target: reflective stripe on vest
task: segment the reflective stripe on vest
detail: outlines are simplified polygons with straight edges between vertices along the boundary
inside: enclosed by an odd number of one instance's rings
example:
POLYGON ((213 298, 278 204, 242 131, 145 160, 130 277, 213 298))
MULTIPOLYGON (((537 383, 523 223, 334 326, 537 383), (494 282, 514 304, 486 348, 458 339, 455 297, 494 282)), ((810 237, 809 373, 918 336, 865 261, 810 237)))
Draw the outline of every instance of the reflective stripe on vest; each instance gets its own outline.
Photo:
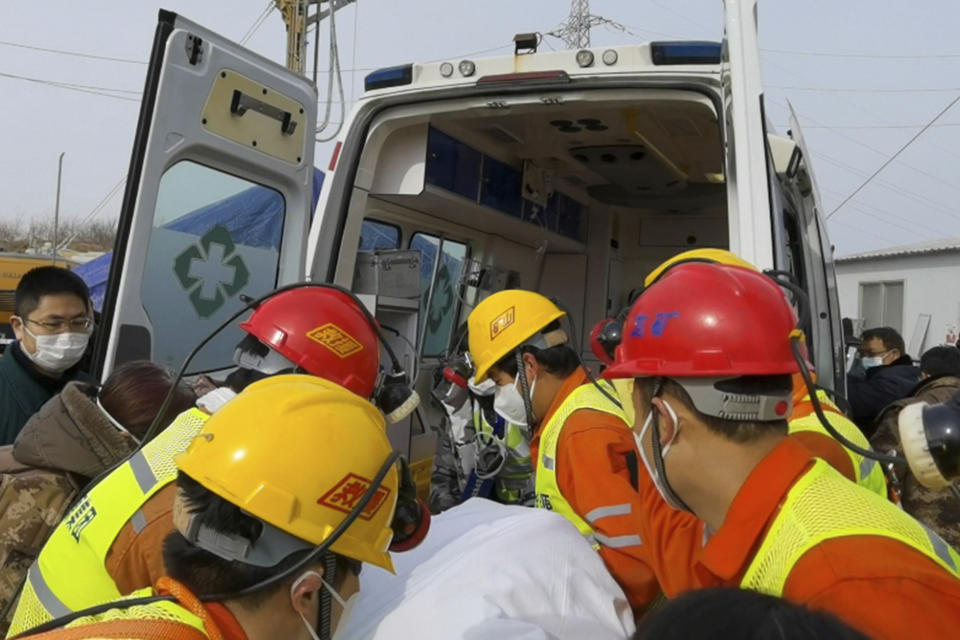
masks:
POLYGON ((792 487, 743 578, 741 587, 780 597, 794 565, 807 551, 826 540, 849 536, 878 536, 897 540, 921 553, 959 579, 960 555, 939 537, 887 500, 851 482, 823 460, 817 459, 812 468, 792 487))
POLYGON ((132 519, 135 528, 144 521, 135 517, 148 499, 176 477, 176 467, 172 458, 185 450, 207 420, 208 415, 199 409, 192 409, 179 415, 173 423, 132 457, 89 491, 55 529, 30 569, 10 629, 10 634, 14 635, 65 614, 118 599, 121 595, 105 567, 105 559, 115 539, 126 523, 132 519))
POLYGON ((153 589, 147 588, 136 591, 128 596, 116 599, 118 607, 98 614, 79 618, 68 625, 37 636, 43 638, 71 640, 109 638, 145 638, 179 640, 188 640, 210 638, 206 630, 202 619, 178 603, 165 600, 127 607, 122 606, 124 600, 149 597, 155 595, 153 589))
MULTIPOLYGON (((882 468, 876 460, 861 455, 844 446, 844 450, 851 460, 857 483, 885 499, 888 495, 886 480, 882 468)), ((825 415, 835 429, 850 441, 864 449, 871 449, 867 439, 856 425, 842 414, 822 390, 817 390, 817 397, 820 401, 825 415)), ((805 431, 818 433, 834 439, 821 423, 815 412, 808 394, 795 407, 788 424, 790 433, 805 431)))
MULTIPOLYGON (((576 513, 561 493, 556 476, 556 452, 561 432, 568 418, 577 410, 588 409, 599 411, 615 416, 623 421, 624 427, 628 429, 628 423, 621 409, 617 406, 592 383, 587 383, 577 388, 564 400, 543 429, 540 436, 539 463, 535 473, 536 506, 552 510, 567 518, 597 550, 601 544, 612 547, 621 547, 641 544, 639 536, 621 536, 613 539, 597 535, 589 522, 576 513)), ((605 381, 600 381, 609 394, 616 398, 616 391, 605 381)), ((594 509, 587 516, 593 520, 599 519, 598 510, 594 509)), ((612 505, 612 509, 623 508, 619 505, 612 505)))

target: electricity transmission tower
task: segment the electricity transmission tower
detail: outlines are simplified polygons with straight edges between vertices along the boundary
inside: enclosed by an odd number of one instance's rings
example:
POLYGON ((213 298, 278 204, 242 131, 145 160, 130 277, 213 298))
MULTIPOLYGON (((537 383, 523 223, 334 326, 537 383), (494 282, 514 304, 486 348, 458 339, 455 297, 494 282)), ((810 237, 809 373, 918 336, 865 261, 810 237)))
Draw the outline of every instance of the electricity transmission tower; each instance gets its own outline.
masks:
POLYGON ((561 39, 569 49, 582 49, 590 46, 590 31, 593 26, 604 25, 622 31, 626 30, 624 26, 612 20, 589 13, 589 0, 571 0, 571 8, 567 19, 553 31, 548 32, 548 35, 561 39))
POLYGON ((319 21, 329 16, 332 10, 338 10, 356 0, 274 0, 276 7, 282 15, 287 28, 287 51, 286 66, 290 69, 302 74, 306 72, 307 60, 307 30, 312 25, 318 26, 319 21), (313 14, 308 13, 309 5, 318 5, 313 14), (319 6, 323 2, 327 2, 327 8, 323 9, 319 6))

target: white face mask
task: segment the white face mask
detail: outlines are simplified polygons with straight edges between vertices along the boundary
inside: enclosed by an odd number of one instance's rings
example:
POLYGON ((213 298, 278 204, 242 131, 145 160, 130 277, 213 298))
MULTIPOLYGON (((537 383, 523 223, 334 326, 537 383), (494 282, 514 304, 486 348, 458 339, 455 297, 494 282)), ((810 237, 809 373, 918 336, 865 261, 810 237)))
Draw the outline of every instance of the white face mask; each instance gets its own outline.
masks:
POLYGON ((865 370, 868 369, 883 365, 883 355, 880 356, 866 357, 861 358, 861 364, 865 370))
MULTIPOLYGON (((519 389, 519 374, 512 384, 502 385, 497 386, 495 393, 494 406, 494 411, 509 423, 520 426, 527 426, 527 412, 523 397, 519 389)), ((529 386, 531 399, 534 392, 537 381, 535 377, 529 386)))
MULTIPOLYGON (((649 460, 643 445, 643 439, 653 420, 653 412, 657 409, 651 406, 646 419, 639 434, 634 431, 634 435, 641 458, 658 491, 669 506, 677 510, 683 510, 683 506, 670 497, 670 492, 666 491, 663 478, 658 474, 656 466, 653 461, 649 460)), ((675 425, 673 439, 662 447, 661 456, 664 461, 679 430, 679 423, 677 415, 667 401, 662 401, 675 425)))
MULTIPOLYGON (((315 571, 307 571, 295 581, 291 587, 291 598, 293 598, 295 589, 303 579, 310 575, 315 575, 320 579, 322 584, 329 592, 331 596, 341 607, 341 613, 336 627, 331 634, 331 639, 337 639, 339 635, 343 633, 347 622, 357 601, 358 591, 353 594, 348 598, 345 601, 340 594, 315 571)), ((300 613, 301 620, 313 640, 320 640, 314 625, 310 624, 302 613, 300 613)))
POLYGON ((492 379, 488 378, 483 383, 477 383, 474 376, 471 376, 469 380, 467 381, 468 387, 473 393, 479 396, 487 396, 495 394, 496 384, 492 379))
POLYGON ((90 338, 90 333, 78 333, 74 332, 49 335, 35 335, 23 324, 23 330, 35 340, 36 353, 29 353, 25 348, 21 351, 39 368, 52 373, 61 373, 78 363, 83 356, 90 338))

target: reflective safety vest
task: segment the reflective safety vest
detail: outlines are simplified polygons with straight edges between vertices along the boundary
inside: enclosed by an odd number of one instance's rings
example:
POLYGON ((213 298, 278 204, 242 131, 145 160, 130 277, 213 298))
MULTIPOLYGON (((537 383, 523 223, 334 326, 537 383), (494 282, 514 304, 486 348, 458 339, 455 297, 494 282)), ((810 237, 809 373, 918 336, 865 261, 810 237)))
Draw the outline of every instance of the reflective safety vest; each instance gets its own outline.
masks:
POLYGON ((180 414, 171 425, 89 491, 57 527, 30 568, 9 632, 11 636, 69 613, 116 600, 122 596, 105 567, 106 557, 116 537, 129 520, 137 533, 146 523, 140 509, 149 498, 176 478, 177 469, 173 460, 175 456, 184 451, 203 426, 209 415, 195 408, 180 414))
POLYGON ((157 593, 151 588, 141 589, 114 602, 117 606, 104 612, 79 618, 62 627, 41 634, 23 636, 27 638, 42 638, 46 640, 103 640, 120 638, 134 640, 222 640, 223 635, 199 600, 181 585, 168 578, 160 578, 158 586, 168 585, 174 588, 176 601, 160 600, 127 606, 124 601, 154 597, 157 593))
MULTIPOLYGON (((561 404, 541 431, 539 455, 540 459, 535 476, 536 498, 536 506, 554 511, 567 518, 592 545, 595 549, 599 549, 601 541, 590 524, 574 510, 562 494, 557 481, 556 472, 556 452, 561 432, 568 418, 577 410, 590 409, 610 414, 622 420, 625 428, 629 428, 629 424, 621 408, 616 405, 592 383, 587 383, 574 390, 561 404)), ((613 398, 617 398, 616 392, 606 380, 598 382, 613 398)))
MULTIPOLYGON (((888 496, 886 480, 881 466, 877 460, 865 457, 844 446, 844 450, 850 458, 858 484, 884 498, 888 496)), ((843 414, 822 390, 817 390, 817 397, 821 404, 824 414, 836 430, 853 443, 864 449, 870 449, 870 444, 859 428, 843 414)), ((795 407, 788 424, 789 433, 806 431, 819 433, 833 439, 833 437, 821 423, 815 412, 808 394, 795 407)))
POLYGON ((744 576, 740 587, 781 597, 788 577, 799 559, 808 551, 825 540, 857 535, 880 536, 896 540, 922 553, 955 577, 959 578, 960 555, 938 536, 887 500, 851 482, 822 459, 817 459, 814 464, 789 491, 786 498, 744 576))
MULTIPOLYGON (((494 490, 499 501, 505 504, 523 504, 534 492, 534 476, 528 437, 521 426, 506 422, 502 440, 506 449, 503 465, 495 479, 494 490)), ((494 427, 485 418, 479 405, 475 403, 473 415, 475 433, 494 436, 494 427)))

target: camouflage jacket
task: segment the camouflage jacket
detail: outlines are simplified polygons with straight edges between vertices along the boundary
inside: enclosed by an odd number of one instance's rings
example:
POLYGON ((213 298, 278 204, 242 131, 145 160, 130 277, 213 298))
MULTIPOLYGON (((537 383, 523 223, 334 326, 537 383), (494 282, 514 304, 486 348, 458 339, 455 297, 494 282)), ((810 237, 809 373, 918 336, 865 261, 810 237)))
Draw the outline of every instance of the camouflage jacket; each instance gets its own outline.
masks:
POLYGON ((0 447, 0 636, 5 635, 14 607, 12 603, 18 594, 28 568, 83 486, 91 478, 120 461, 133 451, 133 444, 114 427, 93 401, 94 387, 78 382, 70 382, 61 393, 49 400, 26 424, 13 445, 0 447))
MULTIPOLYGON (((903 509, 936 532, 955 548, 960 549, 960 503, 949 489, 931 490, 921 486, 907 468, 898 468, 895 477, 900 486, 903 509)), ((905 406, 919 402, 935 404, 949 400, 960 388, 960 378, 948 375, 923 380, 913 391, 909 397, 891 403, 881 411, 877 418, 877 430, 870 439, 872 447, 879 452, 895 451, 902 456, 902 450, 899 439, 898 420, 901 411, 905 406)))

